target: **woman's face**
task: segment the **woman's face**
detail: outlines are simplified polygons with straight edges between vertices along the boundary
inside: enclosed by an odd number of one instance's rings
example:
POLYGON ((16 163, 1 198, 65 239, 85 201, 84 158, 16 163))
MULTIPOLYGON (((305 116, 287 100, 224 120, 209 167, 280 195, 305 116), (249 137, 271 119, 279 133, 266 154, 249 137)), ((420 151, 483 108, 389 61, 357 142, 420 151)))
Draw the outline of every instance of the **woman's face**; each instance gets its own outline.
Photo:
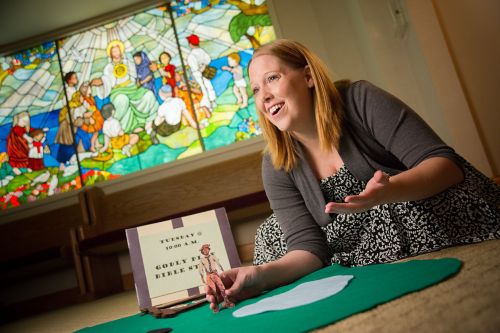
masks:
POLYGON ((253 59, 250 65, 249 72, 250 82, 253 93, 256 106, 259 111, 264 113, 265 116, 271 123, 282 131, 303 131, 315 123, 314 116, 314 105, 312 91, 314 85, 313 81, 306 68, 295 69, 289 66, 273 55, 261 55, 253 59))
POLYGON ((142 58, 139 56, 134 56, 134 60, 135 64, 140 65, 142 61, 142 58))

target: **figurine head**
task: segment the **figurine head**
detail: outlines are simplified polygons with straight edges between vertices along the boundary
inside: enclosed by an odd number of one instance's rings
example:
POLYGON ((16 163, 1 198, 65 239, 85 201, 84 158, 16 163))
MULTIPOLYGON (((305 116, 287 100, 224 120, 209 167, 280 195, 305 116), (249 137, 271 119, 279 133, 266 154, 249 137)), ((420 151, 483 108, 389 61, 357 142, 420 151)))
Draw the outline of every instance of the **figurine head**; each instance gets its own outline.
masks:
POLYGON ((200 252, 205 255, 208 255, 210 251, 210 244, 203 244, 201 248, 200 247, 200 252))

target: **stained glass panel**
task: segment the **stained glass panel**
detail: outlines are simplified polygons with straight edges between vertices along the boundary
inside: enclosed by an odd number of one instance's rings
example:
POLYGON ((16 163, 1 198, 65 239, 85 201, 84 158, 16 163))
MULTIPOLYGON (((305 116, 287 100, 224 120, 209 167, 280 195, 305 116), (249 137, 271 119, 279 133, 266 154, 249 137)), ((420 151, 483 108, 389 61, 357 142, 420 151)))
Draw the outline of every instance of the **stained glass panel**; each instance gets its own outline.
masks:
POLYGON ((69 37, 60 42, 60 54, 64 73, 74 75, 65 82, 68 98, 73 105, 75 132, 81 135, 82 150, 79 156, 83 174, 107 172, 113 177, 130 173, 177 159, 186 156, 185 152, 192 146, 200 146, 196 124, 185 122, 180 109, 171 111, 166 125, 158 111, 169 93, 161 89, 165 80, 160 71, 160 64, 168 58, 172 65, 181 68, 174 32, 166 7, 161 7, 148 10, 69 37))
POLYGON ((266 3, 262 1, 189 1, 173 1, 171 5, 184 61, 187 67, 189 82, 193 91, 196 113, 204 145, 207 150, 223 146, 261 134, 254 103, 248 84, 247 67, 254 49, 276 37, 270 19, 266 3))
POLYGON ((56 50, 55 42, 47 43, 6 56, 0 57, 0 208, 5 209, 18 206, 26 202, 34 201, 58 193, 80 188, 81 184, 73 146, 70 144, 66 151, 70 168, 66 170, 60 169, 58 158, 60 151, 59 136, 59 114, 64 105, 62 80, 56 50))

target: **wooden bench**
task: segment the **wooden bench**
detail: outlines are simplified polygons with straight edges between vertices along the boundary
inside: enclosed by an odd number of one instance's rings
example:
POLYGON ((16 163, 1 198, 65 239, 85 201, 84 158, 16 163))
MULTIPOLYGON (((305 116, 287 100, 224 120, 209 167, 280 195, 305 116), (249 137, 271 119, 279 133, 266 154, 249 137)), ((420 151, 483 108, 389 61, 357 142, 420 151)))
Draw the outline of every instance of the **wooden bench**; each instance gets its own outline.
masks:
MULTIPOLYGON (((41 201, 28 204, 17 208, 2 212, 0 216, 0 242, 2 249, 0 253, 0 279, 3 285, 14 285, 22 281, 29 281, 36 277, 64 267, 69 267, 74 269, 77 287, 60 295, 61 302, 68 301, 75 302, 86 293, 86 289, 81 262, 77 250, 77 228, 83 224, 88 223, 88 217, 80 202, 81 198, 79 192, 75 191, 41 201)), ((13 318, 21 316, 29 302, 23 301, 11 303, 2 299, 2 316, 13 318)), ((50 295, 46 297, 38 297, 37 306, 34 310, 50 309, 55 302, 56 295, 50 295)))

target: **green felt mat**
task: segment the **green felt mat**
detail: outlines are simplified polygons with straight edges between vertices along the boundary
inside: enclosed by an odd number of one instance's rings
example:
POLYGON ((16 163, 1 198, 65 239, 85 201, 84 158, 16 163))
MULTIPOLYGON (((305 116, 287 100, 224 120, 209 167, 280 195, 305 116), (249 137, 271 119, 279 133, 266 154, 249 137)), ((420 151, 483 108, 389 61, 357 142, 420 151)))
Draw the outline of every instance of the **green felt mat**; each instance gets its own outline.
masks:
POLYGON ((415 260, 401 263, 372 265, 363 267, 354 267, 350 268, 337 265, 329 266, 308 275, 292 284, 273 290, 259 297, 241 302, 234 309, 223 309, 215 315, 206 305, 181 314, 174 318, 162 319, 157 319, 150 315, 143 316, 135 315, 77 331, 81 333, 139 332, 144 333, 153 329, 171 327, 174 333, 181 332, 264 332, 270 331, 281 332, 302 332, 325 326, 355 314, 369 309, 412 292, 417 291, 437 283, 455 274, 460 269, 461 263, 458 259, 446 258, 434 260, 415 260), (255 302, 263 298, 285 292, 301 283, 333 276, 334 275, 353 275, 354 277, 345 289, 333 296, 311 304, 286 310, 263 313, 241 318, 235 318, 231 315, 236 309, 255 302))

